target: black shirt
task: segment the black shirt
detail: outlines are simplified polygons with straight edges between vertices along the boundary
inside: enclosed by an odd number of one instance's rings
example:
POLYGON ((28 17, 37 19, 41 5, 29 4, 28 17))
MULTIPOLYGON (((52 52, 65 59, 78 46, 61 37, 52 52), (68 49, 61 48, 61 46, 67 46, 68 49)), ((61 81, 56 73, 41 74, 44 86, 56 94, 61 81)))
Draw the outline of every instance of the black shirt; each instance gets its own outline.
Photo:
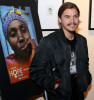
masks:
POLYGON ((71 55, 70 66, 70 74, 76 74, 77 73, 76 64, 76 56, 75 47, 76 39, 74 38, 73 40, 69 40, 67 39, 68 42, 70 46, 71 55))

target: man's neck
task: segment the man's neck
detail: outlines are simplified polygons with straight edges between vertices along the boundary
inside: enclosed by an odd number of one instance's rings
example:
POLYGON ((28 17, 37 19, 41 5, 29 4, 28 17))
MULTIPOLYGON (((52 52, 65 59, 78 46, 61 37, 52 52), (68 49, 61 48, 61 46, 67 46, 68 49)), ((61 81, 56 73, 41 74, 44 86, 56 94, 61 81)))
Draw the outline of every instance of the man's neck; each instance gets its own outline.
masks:
POLYGON ((74 33, 72 32, 64 31, 65 37, 69 40, 73 40, 74 38, 74 33))

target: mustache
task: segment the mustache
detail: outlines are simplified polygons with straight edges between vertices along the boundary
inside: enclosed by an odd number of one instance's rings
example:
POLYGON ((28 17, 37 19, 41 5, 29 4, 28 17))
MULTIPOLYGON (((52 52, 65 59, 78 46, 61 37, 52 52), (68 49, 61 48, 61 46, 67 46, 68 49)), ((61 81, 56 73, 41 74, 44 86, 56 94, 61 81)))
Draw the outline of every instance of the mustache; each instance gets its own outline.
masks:
POLYGON ((79 24, 77 24, 73 22, 74 23, 69 23, 68 26, 72 24, 77 25, 79 24))

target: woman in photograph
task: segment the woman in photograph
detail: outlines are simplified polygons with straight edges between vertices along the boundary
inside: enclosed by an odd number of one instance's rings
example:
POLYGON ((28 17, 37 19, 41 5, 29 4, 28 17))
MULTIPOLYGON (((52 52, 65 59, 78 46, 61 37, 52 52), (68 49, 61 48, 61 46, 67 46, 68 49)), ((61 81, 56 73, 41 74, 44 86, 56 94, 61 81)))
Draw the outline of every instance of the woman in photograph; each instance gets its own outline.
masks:
POLYGON ((21 11, 15 8, 14 9, 6 14, 2 20, 2 25, 3 31, 5 38, 8 42, 9 43, 11 48, 14 52, 14 54, 11 54, 5 58, 6 63, 10 79, 11 83, 13 83, 24 80, 28 78, 29 78, 29 67, 32 61, 32 59, 35 53, 37 47, 34 39, 30 39, 33 37, 31 37, 29 32, 28 27, 26 20, 23 15, 21 11))

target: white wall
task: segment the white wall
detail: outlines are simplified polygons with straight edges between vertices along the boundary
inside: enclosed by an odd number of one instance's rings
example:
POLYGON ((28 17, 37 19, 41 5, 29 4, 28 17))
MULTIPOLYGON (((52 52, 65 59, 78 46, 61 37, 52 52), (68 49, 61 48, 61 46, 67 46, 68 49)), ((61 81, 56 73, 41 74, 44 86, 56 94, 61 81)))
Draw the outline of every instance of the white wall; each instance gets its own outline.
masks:
MULTIPOLYGON (((88 31, 89 19, 89 4, 90 0, 64 0, 64 2, 72 2, 76 4, 77 4, 78 8, 79 7, 81 14, 80 13, 80 18, 81 24, 80 22, 79 27, 77 31, 78 32, 87 38, 88 45, 89 57, 89 65, 90 71, 92 75, 92 80, 93 78, 92 83, 89 87, 87 91, 85 92, 85 96, 86 96, 85 100, 94 100, 94 43, 93 45, 94 41, 94 30, 90 31, 89 29, 88 31)), ((45 36, 49 34, 50 33, 52 32, 47 31, 49 32, 43 32, 43 36, 45 36)))

